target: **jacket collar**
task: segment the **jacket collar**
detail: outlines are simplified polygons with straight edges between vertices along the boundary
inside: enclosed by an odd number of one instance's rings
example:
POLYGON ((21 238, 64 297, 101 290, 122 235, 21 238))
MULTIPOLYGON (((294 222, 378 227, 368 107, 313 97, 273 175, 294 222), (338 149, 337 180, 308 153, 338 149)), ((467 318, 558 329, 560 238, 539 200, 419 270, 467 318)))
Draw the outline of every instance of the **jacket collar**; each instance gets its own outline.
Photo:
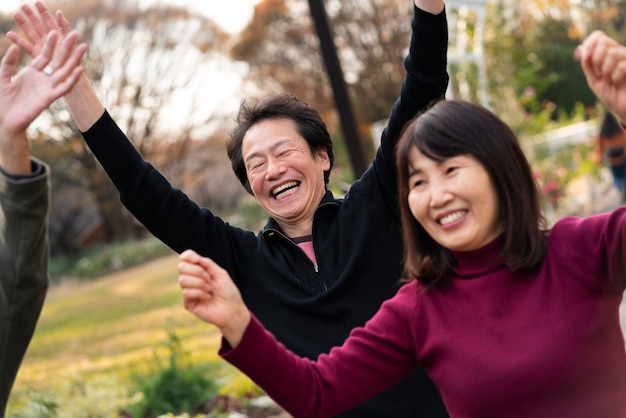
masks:
MULTIPOLYGON (((286 237, 277 222, 270 216, 265 226, 262 231, 262 235, 265 240, 273 236, 277 235, 286 237)), ((330 190, 327 190, 321 201, 317 208, 314 217, 322 208, 331 207, 339 207, 342 199, 336 199, 330 190)))

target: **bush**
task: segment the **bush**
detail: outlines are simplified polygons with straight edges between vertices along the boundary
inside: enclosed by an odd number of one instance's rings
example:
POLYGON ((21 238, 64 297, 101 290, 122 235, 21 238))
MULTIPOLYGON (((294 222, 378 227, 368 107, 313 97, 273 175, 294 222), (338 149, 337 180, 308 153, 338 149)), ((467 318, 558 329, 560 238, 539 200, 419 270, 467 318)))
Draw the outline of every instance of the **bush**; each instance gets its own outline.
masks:
POLYGON ((192 366, 186 360, 186 354, 183 350, 180 339, 172 330, 168 330, 169 340, 166 345, 169 352, 168 365, 163 365, 159 357, 155 355, 152 373, 148 375, 133 374, 132 379, 139 392, 138 400, 128 408, 128 413, 135 418, 151 418, 170 413, 180 414, 185 412, 195 414, 203 411, 215 396, 218 390, 218 385, 206 377, 208 370, 208 365, 200 366, 192 366))
POLYGON ((92 278, 133 266, 172 253, 172 250, 156 238, 151 237, 140 241, 130 241, 104 245, 97 245, 89 248, 74 257, 60 256, 51 259, 49 270, 51 278, 55 283, 68 278, 92 278))

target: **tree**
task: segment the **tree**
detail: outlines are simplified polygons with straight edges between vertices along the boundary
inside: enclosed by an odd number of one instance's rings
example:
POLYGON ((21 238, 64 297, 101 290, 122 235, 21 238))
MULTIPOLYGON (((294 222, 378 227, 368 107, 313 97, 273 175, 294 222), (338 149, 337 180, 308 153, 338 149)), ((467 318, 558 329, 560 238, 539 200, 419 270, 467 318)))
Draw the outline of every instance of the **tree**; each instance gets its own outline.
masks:
MULTIPOLYGON (((326 8, 344 75, 350 91, 355 114, 364 132, 372 122, 386 118, 399 91, 405 72, 403 65, 411 32, 409 23, 412 11, 410 4, 403 0, 326 0, 326 8)), ((244 30, 232 50, 232 57, 250 64, 250 77, 264 82, 261 86, 266 91, 282 90, 291 92, 321 111, 333 135, 338 132, 332 94, 320 53, 319 43, 309 15, 308 6, 306 0, 263 0, 257 6, 251 22, 244 30)), ((369 152, 374 152, 370 143, 369 152)))
MULTIPOLYGON (((217 127, 222 126, 228 115, 219 112, 224 103, 216 98, 209 99, 207 76, 223 71, 230 65, 223 51, 229 38, 209 19, 194 14, 183 8, 158 6, 142 9, 136 4, 120 0, 98 1, 91 0, 82 2, 65 2, 49 5, 51 9, 61 8, 81 37, 81 41, 89 43, 89 52, 83 63, 87 73, 104 104, 147 161, 167 142, 168 158, 160 160, 159 169, 179 175, 169 180, 177 182, 185 172, 181 164, 193 139, 208 138, 217 127)), ((121 204, 115 190, 104 172, 87 149, 61 100, 54 106, 50 115, 38 126, 41 136, 65 142, 64 150, 71 152, 71 162, 66 166, 81 173, 81 185, 86 183, 92 199, 80 199, 86 211, 90 204, 95 205, 109 240, 121 240, 134 236, 137 229, 135 222, 121 204)))
MULTIPOLYGON (((597 8, 611 5, 613 11, 618 5, 616 0, 533 0, 526 2, 499 0, 491 4, 488 16, 488 26, 485 49, 490 88, 495 110, 514 126, 519 126, 522 122, 520 107, 526 112, 532 113, 553 108, 553 118, 565 114, 570 115, 579 103, 590 106, 595 105, 595 98, 587 86, 582 71, 573 58, 574 49, 599 21, 592 22, 601 15, 615 15, 597 8), (588 7, 593 7, 594 13, 588 13, 588 7)), ((603 24, 601 29, 606 30, 610 25, 603 24)))

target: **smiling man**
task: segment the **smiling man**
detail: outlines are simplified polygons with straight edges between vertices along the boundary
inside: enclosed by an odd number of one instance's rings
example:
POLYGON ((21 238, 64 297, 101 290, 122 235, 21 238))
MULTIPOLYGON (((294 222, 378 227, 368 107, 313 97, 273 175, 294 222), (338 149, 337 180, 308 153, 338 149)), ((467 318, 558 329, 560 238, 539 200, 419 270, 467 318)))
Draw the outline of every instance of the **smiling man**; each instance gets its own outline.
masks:
MULTIPOLYGON (((200 208, 182 192, 172 187, 162 175, 143 159, 112 119, 85 77, 65 98, 87 143, 118 189, 122 201, 132 214, 156 236, 177 252, 190 249, 213 259, 227 270, 239 288, 247 305, 283 344, 298 354, 314 359, 343 342, 353 328, 363 325, 399 288, 403 252, 397 197, 396 168, 393 149, 405 123, 445 94, 448 81, 446 57, 448 38, 443 0, 415 0, 411 42, 405 64, 407 73, 372 165, 352 186, 344 199, 337 199, 326 189, 334 158, 331 139, 318 112, 290 94, 278 94, 242 104, 227 149, 234 170, 241 183, 256 199, 269 216, 266 226, 258 233, 230 226, 206 208, 200 208)), ((436 388, 423 370, 418 370, 404 382, 342 416, 411 418, 446 417, 447 413, 436 388)), ((69 31, 69 25, 60 13, 55 17, 40 3, 36 3, 40 18, 29 7, 16 17, 28 40, 21 39, 16 35, 10 38, 32 54, 37 54, 37 45, 45 32, 58 27, 69 31)))

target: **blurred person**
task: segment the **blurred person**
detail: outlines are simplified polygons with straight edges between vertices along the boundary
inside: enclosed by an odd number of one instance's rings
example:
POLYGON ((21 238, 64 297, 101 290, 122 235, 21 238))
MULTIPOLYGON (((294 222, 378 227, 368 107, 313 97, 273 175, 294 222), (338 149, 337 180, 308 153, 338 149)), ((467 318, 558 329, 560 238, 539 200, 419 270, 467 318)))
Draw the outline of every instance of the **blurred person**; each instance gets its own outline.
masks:
MULTIPOLYGON (((338 199, 326 188, 334 161, 332 142, 319 112, 291 95, 282 93, 242 103, 226 150, 237 177, 269 216, 266 226, 259 233, 231 226, 207 209, 199 207, 182 192, 172 187, 162 175, 143 159, 113 120, 98 98, 86 77, 65 97, 72 114, 88 145, 120 192, 121 200, 131 213, 157 237, 179 253, 189 248, 215 259, 227 269, 252 310, 284 344, 300 355, 313 358, 342 343, 354 327, 363 325, 379 308, 381 303, 396 293, 402 266, 402 243, 397 196, 396 169, 393 150, 403 126, 433 101, 442 97, 447 87, 446 57, 448 40, 446 18, 443 0, 414 0, 413 4, 412 34, 405 66, 407 73, 372 165, 351 187, 345 198, 338 199)), ((422 369, 416 369, 412 376, 381 396, 344 414, 353 417, 446 417, 447 413, 436 388, 422 369)), ((59 11, 54 17, 41 2, 35 2, 36 11, 26 5, 14 16, 25 35, 7 34, 14 42, 36 57, 41 38, 50 30, 69 31, 69 24, 59 11)))
MULTIPOLYGON (((328 417, 359 403, 401 380, 416 367, 423 367, 436 383, 451 417, 626 418, 626 353, 618 313, 626 286, 626 207, 584 218, 565 216, 548 229, 541 211, 540 194, 533 172, 512 130, 487 108, 466 101, 441 101, 416 118, 404 129, 396 151, 405 254, 405 284, 364 326, 353 331, 343 346, 320 355, 316 361, 297 356, 280 344, 248 309, 225 269, 210 259, 189 250, 181 254, 178 268, 184 306, 199 318, 220 327, 223 337, 220 355, 244 372, 292 415, 299 417, 328 417)), ((607 108, 626 121, 626 49, 601 32, 594 32, 581 44, 581 64, 590 87, 607 108)))
POLYGON ((596 138, 594 157, 596 164, 606 163, 610 169, 614 185, 619 192, 623 203, 626 203, 626 132, 611 112, 605 111, 601 126, 596 138))
POLYGON ((11 45, 0 62, 0 416, 4 417, 9 396, 19 368, 35 329, 48 287, 48 266, 49 252, 47 235, 49 206, 49 167, 42 162, 30 156, 30 148, 26 130, 38 115, 58 98, 67 93, 83 72, 79 62, 86 49, 86 44, 76 45, 76 32, 66 36, 63 44, 55 48, 60 34, 52 32, 44 40, 41 54, 16 74, 19 56, 19 47, 11 45))

